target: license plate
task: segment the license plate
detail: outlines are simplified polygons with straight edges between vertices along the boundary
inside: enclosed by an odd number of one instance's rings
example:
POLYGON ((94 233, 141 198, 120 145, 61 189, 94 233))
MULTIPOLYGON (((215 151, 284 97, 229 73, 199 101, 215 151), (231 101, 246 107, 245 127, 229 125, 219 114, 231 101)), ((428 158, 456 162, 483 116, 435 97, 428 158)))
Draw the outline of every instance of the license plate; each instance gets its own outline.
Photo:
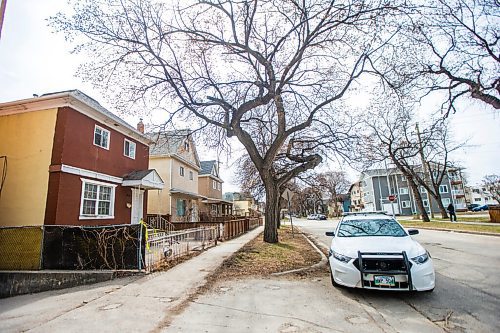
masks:
POLYGON ((375 276, 374 279, 374 284, 380 286, 395 286, 395 277, 393 276, 375 276))

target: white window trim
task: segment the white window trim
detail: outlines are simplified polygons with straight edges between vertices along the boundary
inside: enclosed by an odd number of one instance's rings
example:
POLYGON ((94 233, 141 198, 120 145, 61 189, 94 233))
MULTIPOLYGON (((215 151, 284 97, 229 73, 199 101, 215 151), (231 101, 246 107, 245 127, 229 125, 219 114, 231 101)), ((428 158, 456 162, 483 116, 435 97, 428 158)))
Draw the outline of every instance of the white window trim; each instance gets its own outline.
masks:
POLYGON ((190 180, 194 180, 194 175, 193 171, 189 171, 189 178, 190 180))
POLYGON ((108 150, 109 150, 111 134, 110 131, 96 124, 94 130, 92 138, 92 141, 95 146, 108 150), (107 132, 108 134, 107 146, 105 147, 102 146, 95 143, 95 132, 98 127, 102 132, 107 132))
POLYGON ((448 188, 448 186, 446 185, 440 185, 439 188, 439 193, 449 193, 448 188), (443 191, 440 189, 445 188, 446 190, 447 191, 443 191))
POLYGON ((451 199, 449 198, 444 198, 441 200, 443 205, 449 205, 451 201, 451 199))
MULTIPOLYGON (((84 220, 107 219, 115 219, 114 213, 115 199, 115 192, 117 185, 97 181, 83 178, 79 178, 82 182, 81 193, 81 197, 79 215, 79 220, 84 220), (110 205, 110 215, 83 215, 83 206, 84 198, 85 184, 87 183, 97 185, 110 187, 112 188, 111 192, 110 205)), ((97 205, 96 207, 98 207, 98 203, 97 205)))
POLYGON ((399 192, 401 192, 398 194, 404 195, 409 194, 409 192, 408 188, 404 187, 400 187, 402 188, 399 188, 399 192))
POLYGON ((405 201, 401 201, 401 207, 404 208, 411 208, 411 205, 409 200, 403 200, 405 201))
POLYGON ((185 173, 185 170, 183 166, 180 166, 179 169, 179 175, 183 177, 184 177, 185 173))
POLYGON ((423 199, 422 202, 423 200, 423 206, 425 207, 429 207, 429 203, 427 199, 423 199))
POLYGON ((212 187, 215 191, 217 188, 217 182, 214 180, 212 180, 212 187))
POLYGON ((403 175, 402 174, 401 179, 402 181, 406 181, 406 177, 403 175))
POLYGON ((61 167, 61 172, 72 174, 85 177, 94 178, 101 180, 112 182, 114 182, 120 184, 123 182, 123 179, 121 178, 105 174, 89 170, 83 169, 68 165, 62 164, 61 167))
POLYGON ((134 159, 135 161, 136 151, 136 143, 132 141, 125 138, 124 141, 124 156, 129 157, 127 158, 134 159), (129 151, 130 153, 130 148, 132 144, 134 148, 133 151, 133 156, 130 156, 126 154, 126 142, 130 143, 129 144, 129 151))

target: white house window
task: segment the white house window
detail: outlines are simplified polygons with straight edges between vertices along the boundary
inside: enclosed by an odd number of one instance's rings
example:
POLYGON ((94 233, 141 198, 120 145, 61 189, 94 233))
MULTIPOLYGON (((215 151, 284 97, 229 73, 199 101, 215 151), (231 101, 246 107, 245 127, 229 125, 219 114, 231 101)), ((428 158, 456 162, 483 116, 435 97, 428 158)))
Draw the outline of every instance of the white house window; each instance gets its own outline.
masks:
POLYGON ((451 201, 450 198, 443 198, 442 201, 443 206, 447 206, 449 205, 451 201))
POLYGON ((213 189, 217 189, 217 182, 214 180, 213 179, 212 186, 213 184, 213 189))
POLYGON ((132 159, 135 159, 136 144, 130 140, 124 139, 124 155, 132 159))
POLYGON ((410 208, 410 201, 401 201, 402 208, 410 208))
POLYGON ((442 193, 448 193, 448 189, 447 185, 440 185, 439 188, 439 192, 442 193))
POLYGON ((114 209, 115 185, 111 185, 82 179, 82 189, 80 213, 80 219, 91 218, 114 218, 114 209))
POLYGON ((399 189, 400 194, 407 194, 409 193, 408 188, 405 188, 403 187, 399 189))
POLYGON ((474 201, 479 202, 481 201, 481 198, 474 198, 474 201))
POLYGON ((184 149, 187 151, 189 151, 190 148, 189 143, 187 140, 184 142, 184 149))
POLYGON ((192 180, 194 179, 193 172, 191 171, 189 171, 189 179, 192 180))
POLYGON ((427 189, 426 191, 425 187, 421 186, 421 191, 420 189, 421 193, 427 193, 427 189))
POLYGON ((429 205, 428 200, 426 199, 423 200, 423 205, 424 207, 428 207, 429 205))
POLYGON ((110 132, 107 130, 97 125, 95 125, 94 136, 94 144, 103 148, 108 149, 109 149, 109 142, 110 132))
POLYGON ((406 177, 403 175, 402 174, 401 179, 402 181, 406 181, 406 177))
POLYGON ((221 183, 219 183, 217 184, 218 190, 221 190, 221 183))
POLYGON ((184 176, 185 171, 184 168, 185 167, 180 166, 179 173, 180 171, 180 176, 184 176))

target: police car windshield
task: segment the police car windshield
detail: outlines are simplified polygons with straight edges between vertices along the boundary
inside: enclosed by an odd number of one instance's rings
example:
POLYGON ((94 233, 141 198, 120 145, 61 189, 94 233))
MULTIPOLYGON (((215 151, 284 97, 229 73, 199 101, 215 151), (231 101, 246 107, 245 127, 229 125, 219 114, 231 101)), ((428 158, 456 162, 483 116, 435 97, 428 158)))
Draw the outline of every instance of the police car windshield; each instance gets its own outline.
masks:
POLYGON ((393 220, 387 219, 360 219, 358 220, 352 220, 342 221, 339 227, 338 234, 339 237, 355 237, 378 236, 401 237, 407 236, 407 234, 403 228, 399 224, 393 220))

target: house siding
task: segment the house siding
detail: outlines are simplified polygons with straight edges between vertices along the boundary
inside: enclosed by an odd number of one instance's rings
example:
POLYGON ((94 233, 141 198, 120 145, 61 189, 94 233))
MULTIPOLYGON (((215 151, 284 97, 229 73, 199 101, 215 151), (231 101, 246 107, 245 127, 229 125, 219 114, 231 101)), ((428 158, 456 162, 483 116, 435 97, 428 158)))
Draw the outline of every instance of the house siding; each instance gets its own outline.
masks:
POLYGON ((147 214, 157 214, 164 215, 171 214, 171 200, 169 191, 171 187, 171 177, 170 170, 172 159, 168 158, 150 158, 149 163, 149 168, 156 169, 159 175, 165 183, 165 187, 163 190, 155 191, 149 194, 147 204, 147 214))
MULTIPOLYGON (((212 177, 206 176, 202 176, 204 177, 199 177, 199 192, 200 194, 209 198, 220 199, 222 199, 222 183, 221 186, 221 190, 214 190, 213 187, 212 183, 214 179, 212 177)), ((217 180, 216 179, 217 183, 221 183, 221 182, 217 180)))
POLYGON ((7 174, 0 202, 0 226, 42 225, 44 221, 45 209, 45 203, 47 195, 47 186, 49 179, 48 171, 50 162, 56 121, 57 109, 48 109, 39 111, 0 116, 0 155, 7 155, 8 163, 7 174))
MULTIPOLYGON (((118 185, 115 190, 114 209, 114 219, 79 219, 82 182, 81 178, 92 180, 92 178, 78 176, 61 172, 60 168, 63 164, 120 178, 135 170, 143 170, 148 168, 148 146, 126 136, 110 127, 68 107, 63 107, 58 110, 51 161, 51 172, 49 178, 48 192, 46 205, 45 224, 68 225, 97 225, 130 223, 131 215, 131 210, 126 204, 132 202, 131 188, 111 183, 109 185, 118 185), (109 149, 105 149, 94 145, 94 130, 96 124, 110 132, 109 149), (123 155, 124 138, 136 143, 136 155, 134 160, 123 155)), ((146 214, 146 192, 143 205, 146 214)))

